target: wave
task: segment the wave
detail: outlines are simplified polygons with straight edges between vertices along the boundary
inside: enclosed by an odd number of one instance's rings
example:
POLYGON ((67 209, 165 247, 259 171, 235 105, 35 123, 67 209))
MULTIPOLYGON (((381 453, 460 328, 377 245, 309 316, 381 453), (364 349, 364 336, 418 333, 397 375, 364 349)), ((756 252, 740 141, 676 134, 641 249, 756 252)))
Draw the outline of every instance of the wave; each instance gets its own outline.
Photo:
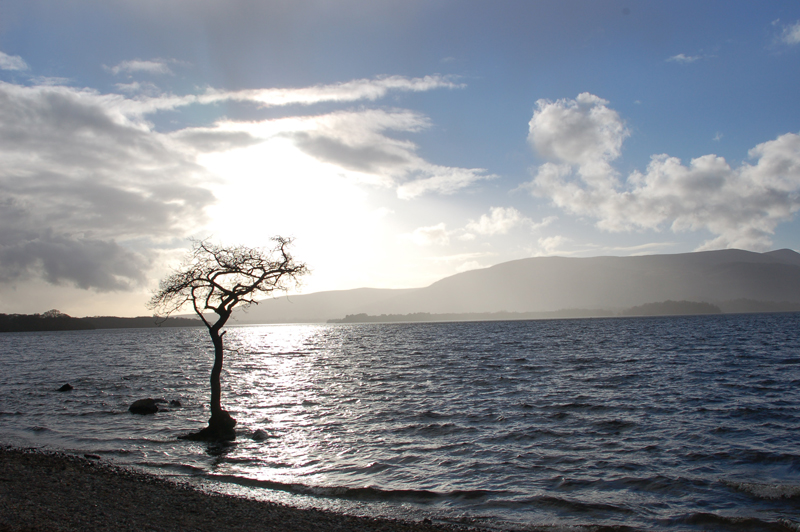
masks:
POLYGON ((785 464, 794 468, 796 463, 800 460, 800 455, 788 453, 778 453, 749 449, 740 449, 742 450, 709 452, 695 451, 686 453, 683 457, 690 462, 703 462, 707 461, 720 462, 731 462, 741 464, 785 464))
POLYGON ((138 461, 133 463, 136 467, 141 467, 145 469, 155 469, 165 471, 172 472, 177 476, 205 476, 205 470, 201 467, 195 466, 188 464, 178 464, 170 462, 156 461, 138 461))
POLYGON ((421 412, 417 412, 408 417, 411 419, 445 419, 453 417, 453 414, 436 412, 432 410, 426 410, 421 412))
POLYGON ((441 492, 430 490, 402 489, 384 489, 372 486, 360 487, 332 486, 313 486, 297 483, 284 483, 276 481, 254 479, 232 475, 208 474, 210 480, 238 485, 249 488, 258 488, 282 491, 295 494, 364 501, 400 501, 404 502, 429 503, 440 500, 473 500, 506 493, 498 490, 455 490, 447 492, 441 492))
POLYGON ((797 530, 797 524, 791 522, 784 519, 774 522, 767 521, 753 517, 731 516, 726 516, 710 513, 700 512, 686 515, 676 518, 668 520, 668 525, 689 525, 695 527, 702 527, 702 529, 709 529, 728 532, 750 532, 754 531, 765 532, 785 532, 792 529, 797 530))
POLYGON ((618 434, 620 432, 634 428, 637 424, 633 422, 616 419, 611 420, 603 420, 592 423, 592 426, 602 433, 618 434))
POLYGON ((724 484, 738 491, 744 492, 761 499, 765 499, 800 498, 800 485, 780 484, 758 483, 723 481, 724 484))
POLYGON ((585 410, 593 412, 596 412, 612 410, 612 408, 607 405, 601 404, 596 404, 581 402, 566 402, 562 403, 555 403, 543 407, 545 410, 550 409, 562 411, 565 410, 585 410))
POLYGON ((396 434, 401 434, 408 433, 427 437, 459 434, 466 432, 478 432, 474 427, 466 427, 452 423, 432 423, 427 425, 419 424, 413 424, 398 428, 393 431, 396 434))
POLYGON ((531 504, 546 507, 556 508, 574 514, 595 514, 600 513, 623 514, 630 515, 636 512, 630 508, 617 505, 593 502, 586 502, 568 499, 550 495, 542 495, 529 498, 523 501, 518 501, 517 504, 531 504))

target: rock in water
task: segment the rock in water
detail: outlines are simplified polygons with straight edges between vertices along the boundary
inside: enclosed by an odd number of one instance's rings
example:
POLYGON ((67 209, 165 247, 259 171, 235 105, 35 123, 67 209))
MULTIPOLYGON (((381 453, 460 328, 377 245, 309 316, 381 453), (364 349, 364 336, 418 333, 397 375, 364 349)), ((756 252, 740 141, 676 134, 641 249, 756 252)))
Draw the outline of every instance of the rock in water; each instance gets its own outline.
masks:
POLYGON ((220 442, 233 441, 237 438, 234 428, 237 422, 227 411, 222 411, 213 415, 209 420, 209 425, 200 431, 184 435, 178 436, 179 439, 197 441, 220 442))
POLYGON ((263 441, 271 437, 267 432, 262 429, 256 429, 258 430, 254 431, 251 437, 254 441, 263 441))
POLYGON ((157 400, 150 398, 142 399, 136 401, 130 405, 129 410, 131 413, 144 415, 149 414, 153 414, 159 411, 157 404, 157 400))
POLYGON ((68 382, 58 389, 59 392, 65 392, 73 390, 73 386, 71 386, 68 382))

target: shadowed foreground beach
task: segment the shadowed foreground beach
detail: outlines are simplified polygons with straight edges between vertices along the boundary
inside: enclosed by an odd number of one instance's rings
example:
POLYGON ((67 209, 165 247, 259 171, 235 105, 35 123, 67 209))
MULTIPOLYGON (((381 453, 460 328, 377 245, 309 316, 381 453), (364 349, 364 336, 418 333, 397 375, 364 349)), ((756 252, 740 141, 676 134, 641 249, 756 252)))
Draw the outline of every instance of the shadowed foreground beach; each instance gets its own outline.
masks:
POLYGON ((58 453, 0 447, 0 532, 101 531, 215 531, 252 531, 321 532, 325 531, 444 532, 475 530, 458 526, 407 522, 341 515, 330 512, 292 508, 272 503, 206 493, 150 475, 110 465, 98 460, 58 453))

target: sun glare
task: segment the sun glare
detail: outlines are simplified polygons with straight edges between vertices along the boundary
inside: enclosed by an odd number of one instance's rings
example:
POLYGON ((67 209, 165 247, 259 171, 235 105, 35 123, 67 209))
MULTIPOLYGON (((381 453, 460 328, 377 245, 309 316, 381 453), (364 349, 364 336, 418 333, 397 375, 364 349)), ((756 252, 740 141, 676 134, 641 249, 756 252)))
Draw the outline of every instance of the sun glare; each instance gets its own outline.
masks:
POLYGON ((327 280, 328 284, 337 279, 345 285, 360 283, 352 269, 340 260, 345 241, 357 243, 348 246, 347 253, 361 264, 369 264, 381 257, 392 255, 391 242, 381 236, 387 211, 370 205, 368 194, 339 167, 318 161, 297 149, 287 138, 272 138, 256 145, 202 156, 199 162, 207 169, 219 177, 220 181, 213 190, 218 202, 208 209, 209 219, 206 230, 216 240, 258 246, 267 245, 270 237, 277 234, 296 238, 295 253, 311 266, 315 275, 308 279, 307 286, 327 280))

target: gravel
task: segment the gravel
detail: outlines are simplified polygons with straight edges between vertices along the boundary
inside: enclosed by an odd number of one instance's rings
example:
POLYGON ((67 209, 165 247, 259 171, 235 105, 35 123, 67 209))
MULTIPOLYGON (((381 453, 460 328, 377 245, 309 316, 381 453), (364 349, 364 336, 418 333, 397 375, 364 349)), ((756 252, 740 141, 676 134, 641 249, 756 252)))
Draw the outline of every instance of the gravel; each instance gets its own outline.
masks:
POLYGON ((325 511, 293 508, 278 504, 237 497, 205 493, 191 487, 140 472, 107 464, 93 456, 86 457, 54 452, 0 446, 0 532, 118 531, 155 532, 179 531, 214 532, 237 531, 323 532, 327 531, 370 532, 447 532, 477 530, 456 525, 425 522, 410 522, 343 515, 325 511))

